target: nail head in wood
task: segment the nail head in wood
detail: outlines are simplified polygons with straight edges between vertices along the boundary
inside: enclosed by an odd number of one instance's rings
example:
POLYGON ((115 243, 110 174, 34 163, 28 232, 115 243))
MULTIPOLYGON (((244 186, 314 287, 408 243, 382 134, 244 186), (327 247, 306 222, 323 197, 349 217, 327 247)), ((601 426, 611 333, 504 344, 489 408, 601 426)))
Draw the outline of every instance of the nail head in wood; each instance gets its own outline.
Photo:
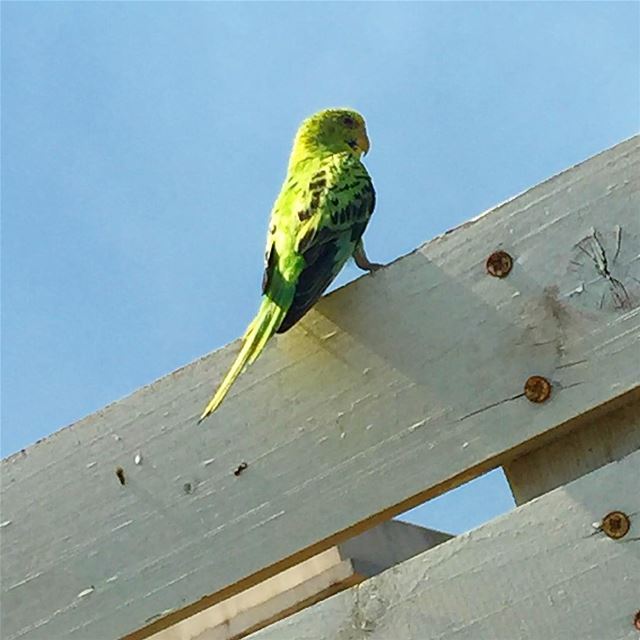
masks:
POLYGON ((511 271, 513 264, 513 260, 511 256, 504 251, 496 251, 489 256, 486 262, 486 270, 492 277, 502 278, 506 277, 511 271))
POLYGON ((115 473, 121 485, 125 485, 126 481, 124 471, 122 467, 117 467, 115 471, 115 473))
POLYGON ((630 520, 626 513, 619 511, 613 511, 604 516, 601 523, 600 528, 608 537, 616 540, 624 537, 628 532, 630 528, 630 520))
POLYGON ((534 403, 541 403, 546 401, 550 397, 552 386, 550 382, 545 378, 541 376, 532 376, 527 379, 524 388, 524 394, 528 400, 534 403))

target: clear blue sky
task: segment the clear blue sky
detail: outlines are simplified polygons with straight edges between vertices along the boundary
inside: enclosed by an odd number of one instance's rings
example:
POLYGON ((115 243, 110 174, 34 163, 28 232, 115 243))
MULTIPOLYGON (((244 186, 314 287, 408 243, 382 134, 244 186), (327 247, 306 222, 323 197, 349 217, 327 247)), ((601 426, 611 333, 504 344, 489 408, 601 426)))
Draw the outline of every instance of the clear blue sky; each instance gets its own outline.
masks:
MULTIPOLYGON (((267 216, 283 177, 292 136, 302 118, 323 107, 348 105, 361 110, 367 119, 373 148, 366 160, 378 191, 378 208, 366 237, 370 258, 385 262, 551 175, 631 135, 639 130, 639 5, 635 3, 157 3, 2 3, 2 374, 2 453, 8 455, 241 335, 257 306, 267 216)), ((451 497, 440 499, 415 516, 423 523, 459 530, 509 507, 509 497, 497 473, 461 493, 467 516, 452 515, 451 497)), ((358 276, 355 266, 348 266, 339 282, 358 276)))

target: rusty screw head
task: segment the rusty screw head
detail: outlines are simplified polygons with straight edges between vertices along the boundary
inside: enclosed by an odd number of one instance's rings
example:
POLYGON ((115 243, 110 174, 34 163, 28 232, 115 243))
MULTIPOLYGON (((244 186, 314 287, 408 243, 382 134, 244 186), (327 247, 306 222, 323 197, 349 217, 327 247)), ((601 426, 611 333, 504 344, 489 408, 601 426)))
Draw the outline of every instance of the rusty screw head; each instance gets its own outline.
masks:
POLYGON ((524 387, 524 394, 529 401, 536 403, 541 403, 546 401, 551 395, 552 385, 547 379, 541 376, 531 376, 526 380, 524 387))
POLYGON ((630 528, 630 519, 624 512, 618 511, 613 511, 604 516, 600 525, 600 529, 610 538, 617 540, 623 538, 628 532, 630 528))
POLYGON ((499 278, 503 278, 507 276, 512 269, 513 263, 512 257, 504 251, 496 251, 489 256, 486 262, 486 271, 492 276, 499 278))

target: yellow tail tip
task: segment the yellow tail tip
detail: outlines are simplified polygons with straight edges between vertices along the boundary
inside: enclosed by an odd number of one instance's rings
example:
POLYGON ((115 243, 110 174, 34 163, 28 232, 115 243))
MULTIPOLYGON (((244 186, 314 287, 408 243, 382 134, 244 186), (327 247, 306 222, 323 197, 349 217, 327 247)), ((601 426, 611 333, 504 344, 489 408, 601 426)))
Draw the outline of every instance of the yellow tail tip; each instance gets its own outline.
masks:
POLYGON ((217 402, 211 401, 207 406, 199 418, 197 424, 199 425, 216 410, 220 403, 220 401, 217 402))
POLYGON ((266 344, 281 323, 286 314, 286 309, 265 296, 256 318, 252 321, 243 338, 243 343, 239 353, 202 414, 198 421, 198 425, 217 409, 224 400, 236 379, 249 364, 253 363, 263 350, 266 344))

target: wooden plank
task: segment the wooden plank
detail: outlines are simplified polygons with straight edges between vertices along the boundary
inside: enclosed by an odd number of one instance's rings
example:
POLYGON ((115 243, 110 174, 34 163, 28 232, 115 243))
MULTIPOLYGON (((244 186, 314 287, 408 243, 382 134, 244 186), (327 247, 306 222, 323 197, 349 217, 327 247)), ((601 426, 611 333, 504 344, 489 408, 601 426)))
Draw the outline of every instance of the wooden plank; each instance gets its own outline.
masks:
POLYGON ((389 521, 325 551, 254 586, 151 636, 151 640, 240 640, 255 631, 307 607, 451 538, 450 534, 396 521, 389 521))
POLYGON ((294 613, 362 581, 365 577, 358 573, 350 559, 340 560, 319 571, 315 571, 299 582, 295 582, 288 588, 280 580, 281 576, 300 569, 304 572, 312 561, 323 556, 332 555, 334 547, 254 586, 151 636, 151 640, 236 640, 294 613), (245 596, 251 597, 264 589, 273 589, 273 594, 263 601, 261 592, 255 602, 246 601, 245 596))
POLYGON ((275 342, 238 383, 227 403, 203 427, 195 427, 198 412, 238 350, 238 342, 182 369, 2 462, 3 638, 144 638, 402 511, 536 447, 554 431, 579 426, 597 412, 638 393, 638 353, 640 348, 639 193, 640 140, 637 136, 561 174, 430 243, 386 268, 326 297, 301 325, 275 342), (522 396, 523 381, 536 373, 554 382, 550 401, 536 406, 522 396), (486 275, 487 255, 501 247, 515 258, 514 270, 503 280, 486 275), (125 485, 116 478, 116 467, 124 469, 125 485), (243 461, 248 468, 237 476, 233 471, 243 461))
POLYGON ((637 452, 529 503, 469 533, 465 534, 251 636, 251 640, 417 640, 545 640, 562 638, 586 640, 636 640, 639 634, 632 623, 640 605, 640 456, 637 452), (614 542, 592 526, 614 508, 634 515, 628 536, 614 542))
POLYGON ((517 505, 522 504, 550 490, 563 485, 605 464, 622 458, 634 451, 640 449, 640 401, 636 400, 595 419, 589 424, 509 462, 504 468, 505 473, 517 505))

